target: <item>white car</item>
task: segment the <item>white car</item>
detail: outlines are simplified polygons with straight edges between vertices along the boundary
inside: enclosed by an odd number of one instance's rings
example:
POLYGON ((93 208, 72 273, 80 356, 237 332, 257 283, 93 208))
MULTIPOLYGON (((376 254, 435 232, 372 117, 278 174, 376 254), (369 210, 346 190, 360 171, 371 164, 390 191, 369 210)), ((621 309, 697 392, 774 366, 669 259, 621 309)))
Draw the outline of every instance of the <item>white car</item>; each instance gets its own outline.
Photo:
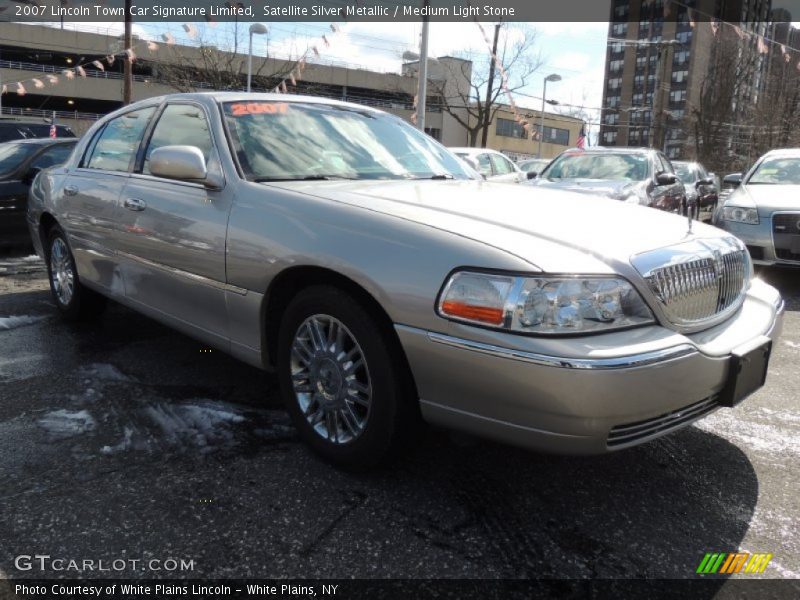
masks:
POLYGON ((527 180, 527 174, 502 153, 494 150, 483 148, 455 147, 449 149, 463 159, 489 181, 503 183, 520 183, 527 180))

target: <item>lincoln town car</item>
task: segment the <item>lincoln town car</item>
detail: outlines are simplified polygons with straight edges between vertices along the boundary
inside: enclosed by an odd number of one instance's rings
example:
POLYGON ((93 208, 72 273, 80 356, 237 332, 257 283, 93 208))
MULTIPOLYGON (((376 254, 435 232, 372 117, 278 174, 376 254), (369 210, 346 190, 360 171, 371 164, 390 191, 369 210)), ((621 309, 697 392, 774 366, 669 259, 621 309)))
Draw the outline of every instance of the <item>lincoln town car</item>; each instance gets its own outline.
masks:
POLYGON ((258 368, 275 371, 284 402, 302 439, 326 460, 344 466, 370 466, 405 449, 424 421, 547 452, 591 455, 628 448, 676 430, 720 408, 732 408, 764 384, 772 344, 780 332, 783 304, 778 292, 755 276, 745 245, 731 233, 644 206, 543 187, 509 186, 482 180, 449 150, 395 116, 364 106, 298 95, 212 93, 171 95, 138 102, 100 119, 82 138, 65 164, 40 172, 31 188, 27 218, 33 242, 48 266, 53 298, 59 312, 69 321, 97 317, 110 298, 258 368))

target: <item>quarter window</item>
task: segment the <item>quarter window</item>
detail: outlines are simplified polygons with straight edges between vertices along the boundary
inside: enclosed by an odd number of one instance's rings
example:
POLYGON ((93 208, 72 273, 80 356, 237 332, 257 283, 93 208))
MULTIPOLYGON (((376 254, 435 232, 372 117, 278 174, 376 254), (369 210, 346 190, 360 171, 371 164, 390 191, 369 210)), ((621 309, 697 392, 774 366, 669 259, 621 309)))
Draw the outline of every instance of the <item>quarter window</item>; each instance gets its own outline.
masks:
POLYGON ((129 171, 130 167, 134 160, 149 120, 155 111, 155 107, 146 108, 126 113, 108 122, 83 165, 85 168, 125 172, 129 171))
POLYGON ((513 166, 509 160, 502 156, 496 155, 491 155, 491 159, 494 166, 495 170, 498 175, 502 175, 512 173, 514 170, 513 166))
POLYGON ((147 148, 143 169, 143 173, 150 174, 149 161, 151 153, 156 149, 170 145, 185 145, 197 147, 201 150, 207 165, 211 155, 213 144, 207 119, 203 110, 198 106, 187 104, 173 104, 167 106, 158 120, 147 148))
POLYGON ((43 169, 64 163, 68 158, 74 148, 74 144, 57 144, 43 152, 32 162, 31 167, 34 168, 43 169))

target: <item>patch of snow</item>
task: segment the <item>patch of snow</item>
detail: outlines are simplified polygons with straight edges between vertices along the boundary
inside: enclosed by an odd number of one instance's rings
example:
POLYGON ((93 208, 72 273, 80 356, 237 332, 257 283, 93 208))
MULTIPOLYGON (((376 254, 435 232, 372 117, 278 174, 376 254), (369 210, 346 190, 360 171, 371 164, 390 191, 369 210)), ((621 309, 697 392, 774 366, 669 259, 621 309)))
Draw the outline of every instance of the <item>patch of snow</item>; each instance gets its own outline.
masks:
POLYGON ((196 447, 204 452, 210 450, 212 446, 231 444, 235 439, 229 425, 245 422, 245 418, 237 412, 226 405, 219 403, 209 403, 204 405, 189 404, 185 405, 169 405, 161 404, 148 407, 144 409, 145 414, 160 428, 163 435, 171 445, 196 447))
POLYGON ((101 453, 108 455, 129 449, 132 445, 133 429, 129 427, 124 427, 124 437, 121 442, 113 446, 109 446, 107 445, 101 448, 101 453))
POLYGON ((788 346, 795 349, 800 349, 800 343, 795 342, 787 340, 783 342, 788 346))
MULTIPOLYGON (((132 378, 124 374, 113 365, 105 363, 95 363, 84 366, 80 369, 79 374, 82 377, 94 377, 98 379, 107 381, 130 382, 132 378)), ((85 378, 84 383, 88 385, 91 381, 85 378)))
POLYGON ((22 262, 29 262, 27 263, 35 262, 39 262, 42 260, 38 255, 34 254, 28 256, 21 259, 22 262))
POLYGON ((85 410, 74 412, 67 411, 62 409, 48 413, 37 421, 39 425, 53 435, 60 437, 70 437, 82 434, 95 429, 96 425, 95 421, 91 415, 85 410))
POLYGON ((740 443, 758 452, 773 454, 784 454, 800 455, 800 431, 792 427, 788 420, 781 423, 782 425, 761 423, 748 420, 747 415, 741 415, 734 411, 718 411, 706 417, 695 424, 699 429, 719 435, 734 443, 740 443))
POLYGON ((45 316, 10 316, 8 317, 0 317, 0 330, 9 330, 34 324, 46 318, 45 316))

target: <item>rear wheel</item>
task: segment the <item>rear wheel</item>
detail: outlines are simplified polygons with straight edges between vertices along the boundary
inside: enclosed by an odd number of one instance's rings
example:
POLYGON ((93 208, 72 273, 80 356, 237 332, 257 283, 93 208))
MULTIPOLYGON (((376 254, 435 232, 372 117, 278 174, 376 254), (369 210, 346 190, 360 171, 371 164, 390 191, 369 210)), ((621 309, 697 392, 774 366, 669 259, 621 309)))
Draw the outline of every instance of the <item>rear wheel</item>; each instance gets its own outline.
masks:
POLYGON ((277 361, 282 394, 288 410, 302 438, 324 459, 344 467, 369 467, 377 464, 400 448, 416 428, 413 391, 406 369, 393 342, 378 320, 353 297, 335 287, 316 286, 300 292, 288 306, 281 323, 277 361))
POLYGON ((102 313, 106 306, 106 298, 82 285, 79 278, 72 253, 63 230, 58 226, 54 226, 49 230, 47 238, 47 263, 51 292, 57 307, 64 318, 75 321, 92 319, 102 313))

